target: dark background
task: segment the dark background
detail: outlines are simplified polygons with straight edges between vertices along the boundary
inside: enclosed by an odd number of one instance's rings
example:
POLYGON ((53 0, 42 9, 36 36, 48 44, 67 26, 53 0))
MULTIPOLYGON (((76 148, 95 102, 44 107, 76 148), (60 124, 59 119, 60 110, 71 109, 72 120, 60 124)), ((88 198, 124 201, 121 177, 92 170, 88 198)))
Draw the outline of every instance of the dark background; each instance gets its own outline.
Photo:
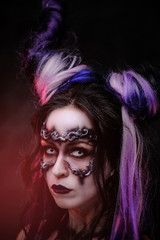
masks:
MULTIPOLYGON (((27 145, 30 140, 28 136, 31 131, 30 122, 30 118, 34 109, 30 92, 26 80, 20 75, 21 71, 19 53, 24 41, 31 32, 36 28, 41 6, 41 0, 11 0, 1 2, 0 7, 0 185, 0 240, 10 240, 15 239, 17 234, 20 229, 20 215, 22 211, 23 203, 26 198, 26 193, 20 175, 20 168, 23 157, 23 150, 27 145)), ((76 32, 79 39, 79 47, 83 55, 87 57, 91 64, 108 68, 118 65, 124 62, 131 66, 147 62, 160 69, 160 17, 158 5, 152 1, 145 2, 145 4, 128 1, 127 2, 110 0, 102 1, 76 0, 69 0, 68 17, 71 26, 76 32)))

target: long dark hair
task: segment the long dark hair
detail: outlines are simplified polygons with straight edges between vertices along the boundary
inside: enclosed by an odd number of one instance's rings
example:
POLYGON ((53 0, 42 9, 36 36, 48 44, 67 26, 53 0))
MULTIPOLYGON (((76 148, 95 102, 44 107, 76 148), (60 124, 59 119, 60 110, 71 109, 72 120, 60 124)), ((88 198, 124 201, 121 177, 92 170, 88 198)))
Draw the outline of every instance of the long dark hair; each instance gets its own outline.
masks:
MULTIPOLYGON (((77 83, 68 89, 53 96, 47 104, 40 108, 34 117, 33 124, 36 136, 36 148, 33 154, 26 159, 24 164, 23 173, 26 182, 32 187, 34 196, 32 200, 31 215, 29 222, 34 222, 34 228, 35 232, 37 234, 40 222, 46 222, 46 225, 51 226, 54 218, 54 225, 50 230, 45 231, 45 234, 49 235, 54 229, 59 228, 60 218, 56 217, 59 211, 61 218, 65 211, 59 210, 51 200, 42 175, 40 171, 39 137, 40 129, 46 117, 52 110, 66 106, 71 104, 87 113, 92 121, 97 134, 98 134, 98 149, 97 160, 95 164, 94 178, 99 192, 100 192, 103 204, 103 214, 107 212, 108 216, 107 219, 108 231, 111 229, 118 185, 118 168, 120 156, 120 146, 122 131, 121 115, 120 110, 120 105, 115 97, 110 92, 103 88, 97 83, 77 83), (104 173, 105 165, 106 160, 110 162, 112 168, 115 169, 115 173, 111 178, 106 181, 104 173), (38 211, 38 214, 33 214, 34 211, 38 211), (49 205, 52 210, 48 211, 49 205), (99 182, 102 181, 103 185, 99 182)), ((95 227, 94 224, 97 224, 98 220, 101 216, 96 216, 91 231, 93 235, 95 227)), ((27 239, 30 239, 29 236, 31 234, 33 240, 33 234, 29 233, 27 239)), ((103 231, 107 231, 106 223, 103 231)), ((30 232, 33 226, 33 224, 31 224, 30 232)), ((41 234, 43 228, 38 232, 41 234)))
MULTIPOLYGON (((147 207, 147 192, 150 181, 150 177, 148 171, 148 161, 149 157, 147 143, 145 136, 145 120, 151 117, 154 117, 158 109, 158 100, 156 96, 156 92, 151 86, 154 81, 149 82, 139 74, 131 70, 124 71, 109 74, 105 79, 95 73, 86 65, 82 64, 81 57, 75 53, 75 45, 66 48, 68 41, 73 34, 67 34, 66 28, 64 22, 64 1, 44 0, 42 5, 43 7, 40 30, 29 41, 22 57, 25 69, 34 82, 34 87, 40 98, 40 107, 32 121, 35 133, 34 145, 33 150, 26 158, 23 165, 23 176, 31 195, 30 203, 26 209, 26 215, 28 219, 23 225, 29 224, 26 230, 26 239, 30 239, 41 240, 46 238, 55 230, 61 230, 66 229, 67 223, 67 217, 61 222, 62 217, 67 212, 58 208, 49 193, 41 171, 39 166, 40 158, 40 153, 39 148, 40 144, 39 135, 40 129, 46 117, 52 110, 72 104, 76 107, 84 111, 90 118, 94 125, 96 132, 99 137, 97 159, 96 159, 94 175, 95 183, 100 194, 103 205, 102 212, 94 218, 89 232, 83 231, 80 235, 80 239, 90 239, 94 234, 94 230, 101 217, 106 214, 104 226, 102 227, 98 237, 102 237, 106 236, 106 239, 119 239, 123 240, 127 237, 130 239, 139 239, 145 222, 145 214, 147 207), (114 175, 106 181, 104 173, 104 166, 107 159, 115 171, 114 175)), ((68 236, 65 231, 64 235, 68 236)))

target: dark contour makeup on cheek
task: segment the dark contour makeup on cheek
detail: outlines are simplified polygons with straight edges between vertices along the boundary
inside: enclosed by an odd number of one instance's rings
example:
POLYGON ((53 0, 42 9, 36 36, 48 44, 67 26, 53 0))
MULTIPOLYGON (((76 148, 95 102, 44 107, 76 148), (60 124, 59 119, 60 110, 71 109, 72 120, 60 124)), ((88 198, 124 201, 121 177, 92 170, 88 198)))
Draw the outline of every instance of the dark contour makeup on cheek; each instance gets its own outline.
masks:
POLYGON ((65 150, 65 154, 68 155, 72 159, 77 160, 77 162, 86 158, 90 158, 89 163, 90 164, 87 164, 85 169, 77 168, 71 166, 69 162, 65 160, 67 166, 73 174, 79 177, 81 183, 83 183, 84 178, 90 175, 93 171, 94 159, 97 140, 97 136, 94 131, 93 129, 88 129, 84 126, 81 130, 79 127, 71 129, 67 131, 65 131, 63 136, 61 135, 54 129, 50 131, 46 128, 46 123, 44 122, 42 127, 40 133, 41 140, 45 140, 45 145, 41 147, 42 151, 42 156, 46 155, 45 156, 46 158, 51 156, 53 158, 51 163, 46 161, 44 161, 43 157, 41 160, 41 168, 45 173, 50 167, 54 166, 59 151, 55 143, 56 142, 61 145, 62 142, 67 142, 67 146, 65 150))

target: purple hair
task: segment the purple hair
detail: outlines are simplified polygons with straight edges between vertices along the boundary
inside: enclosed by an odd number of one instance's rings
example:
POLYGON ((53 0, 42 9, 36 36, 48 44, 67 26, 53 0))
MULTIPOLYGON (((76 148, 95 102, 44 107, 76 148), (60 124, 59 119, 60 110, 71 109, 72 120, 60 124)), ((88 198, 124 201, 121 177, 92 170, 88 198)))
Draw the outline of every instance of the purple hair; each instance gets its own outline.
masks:
POLYGON ((123 129, 120 166, 120 170, 119 188, 116 205, 114 218, 112 227, 112 231, 110 240, 116 239, 116 236, 120 234, 122 240, 127 236, 128 237, 135 240, 139 239, 139 233, 141 221, 141 218, 143 214, 143 207, 145 210, 145 189, 143 189, 142 163, 143 157, 144 144, 143 138, 135 122, 139 119, 143 120, 148 117, 153 117, 157 112, 159 104, 156 95, 153 90, 149 83, 140 75, 131 70, 125 71, 121 74, 117 73, 112 73, 110 77, 107 81, 107 84, 114 94, 119 98, 122 103, 122 115, 123 129))
MULTIPOLYGON (((121 104, 122 124, 123 129, 122 136, 121 151, 119 171, 119 186, 114 217, 112 226, 112 230, 110 240, 116 240, 117 236, 121 236, 121 240, 124 240, 127 236, 131 240, 138 240, 141 226, 141 222, 143 222, 143 214, 145 211, 146 195, 146 190, 144 185, 143 167, 144 138, 137 125, 137 121, 142 121, 153 116, 157 113, 159 104, 155 93, 148 81, 144 79, 141 75, 131 70, 123 71, 122 74, 118 73, 111 73, 107 79, 106 84, 98 79, 97 75, 89 70, 85 71, 79 71, 69 79, 64 79, 59 85, 56 85, 56 81, 53 80, 53 75, 49 73, 54 70, 55 65, 54 62, 54 54, 51 59, 44 64, 40 63, 43 67, 39 73, 39 78, 36 78, 36 83, 39 82, 37 90, 40 98, 43 91, 43 86, 46 90, 46 83, 49 88, 50 97, 48 98, 47 93, 45 103, 46 103, 54 93, 65 90, 75 83, 80 82, 92 82, 96 81, 90 76, 94 75, 97 82, 105 89, 110 92, 118 98, 121 104), (40 88, 42 92, 38 92, 40 88), (44 75, 42 79, 41 74, 44 75), (52 84, 47 84, 47 82, 52 84)), ((61 70, 58 74, 64 75, 66 70, 64 72, 62 67, 61 70)), ((72 75, 73 71, 72 68, 67 69, 72 75)), ((63 59, 60 60, 64 63, 63 59)), ((73 68, 75 68, 74 64, 73 68)), ((54 76, 55 80, 56 76, 54 76)))
POLYGON ((25 70, 25 72, 32 83, 34 76, 37 69, 37 67, 42 58, 48 54, 55 53, 57 49, 69 48, 70 45, 72 45, 72 50, 76 43, 77 39, 75 34, 66 24, 66 0, 42 0, 42 10, 40 14, 37 32, 32 33, 32 34, 27 40, 25 44, 23 52, 21 55, 23 67, 25 70))
MULTIPOLYGON (((157 113, 159 104, 155 93, 150 84, 141 75, 131 70, 120 73, 112 73, 108 78, 105 85, 101 86, 109 91, 118 98, 121 104, 121 108, 123 129, 121 148, 121 153, 119 171, 119 186, 110 240, 122 239, 137 240, 139 239, 140 226, 143 221, 143 207, 145 203, 146 190, 143 182, 144 178, 143 174, 144 138, 137 124, 137 121, 142 121, 147 118, 152 117, 157 113)), ((70 87, 70 83, 75 81, 82 81, 82 78, 79 78, 80 71, 89 73, 85 81, 88 82, 91 80, 91 72, 89 67, 81 63, 81 58, 75 54, 71 54, 63 50, 68 43, 70 38, 73 34, 67 30, 65 24, 64 18, 65 0, 53 1, 55 0, 42 0, 42 6, 43 10, 41 14, 40 23, 40 27, 37 33, 31 37, 27 43, 25 51, 23 55, 23 62, 25 69, 34 79, 34 84, 40 99, 41 105, 45 105, 50 99, 57 92, 70 87)), ((72 48, 76 47, 73 44, 72 48)))

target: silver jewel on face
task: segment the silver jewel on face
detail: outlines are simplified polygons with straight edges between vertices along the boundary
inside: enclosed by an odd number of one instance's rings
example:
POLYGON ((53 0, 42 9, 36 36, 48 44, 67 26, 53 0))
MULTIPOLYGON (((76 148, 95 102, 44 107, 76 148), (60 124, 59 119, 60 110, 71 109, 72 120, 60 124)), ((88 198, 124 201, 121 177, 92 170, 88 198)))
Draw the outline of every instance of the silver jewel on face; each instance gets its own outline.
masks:
MULTIPOLYGON (((66 132, 65 132, 64 136, 61 136, 56 130, 48 131, 48 129, 46 129, 46 123, 44 122, 40 132, 41 139, 45 140, 49 140, 50 139, 54 141, 59 141, 63 142, 68 141, 72 142, 73 141, 76 139, 81 138, 87 138, 89 142, 96 142, 97 140, 97 136, 94 132, 93 130, 85 128, 81 129, 74 130, 66 132)), ((93 172, 94 158, 92 158, 87 166, 86 165, 87 169, 80 169, 72 168, 68 162, 66 161, 68 167, 74 175, 78 176, 81 179, 88 176, 93 172)), ((41 164, 41 169, 45 171, 50 167, 54 165, 54 164, 47 163, 43 162, 43 159, 41 159, 40 166, 41 164)))
POLYGON ((86 166, 87 168, 87 170, 77 169, 76 168, 72 168, 68 162, 67 163, 68 166, 72 173, 73 174, 80 177, 81 178, 87 177, 88 176, 92 173, 93 169, 94 159, 91 159, 89 163, 90 164, 86 166))
MULTIPOLYGON (((87 168, 86 170, 80 169, 72 168, 68 162, 66 162, 69 169, 71 170, 72 174, 73 174, 80 177, 81 178, 83 178, 89 176, 92 172, 93 170, 94 158, 92 158, 89 163, 90 164, 86 166, 87 168)), ((42 170, 47 170, 48 168, 53 166, 55 164, 51 164, 43 162, 43 159, 41 159, 40 165, 42 170)))
POLYGON ((45 140, 51 139, 55 141, 63 141, 61 142, 70 141, 74 141, 75 139, 84 137, 88 138, 89 141, 96 141, 97 139, 97 135, 93 133, 93 131, 86 128, 80 129, 75 130, 66 132, 65 131, 64 136, 61 136, 56 130, 50 131, 49 132, 47 128, 46 130, 45 122, 44 122, 42 127, 40 133, 41 138, 45 140))
POLYGON ((42 170, 46 170, 47 168, 52 166, 54 164, 51 164, 43 162, 43 159, 41 159, 40 164, 40 166, 42 170))

